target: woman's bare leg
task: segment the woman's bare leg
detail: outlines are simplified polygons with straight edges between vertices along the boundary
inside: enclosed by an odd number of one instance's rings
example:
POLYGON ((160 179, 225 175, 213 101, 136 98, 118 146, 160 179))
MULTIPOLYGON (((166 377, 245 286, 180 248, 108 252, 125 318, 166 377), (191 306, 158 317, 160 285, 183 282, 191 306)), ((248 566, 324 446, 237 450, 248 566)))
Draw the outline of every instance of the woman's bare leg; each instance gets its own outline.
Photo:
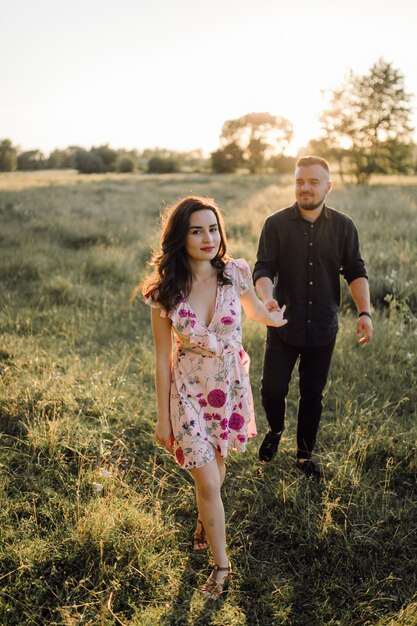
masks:
MULTIPOLYGON (((207 548, 207 539, 203 523, 201 519, 200 515, 198 515, 196 528, 193 542, 194 550, 203 550, 207 548)), ((224 482, 226 471, 226 464, 225 460, 220 455, 216 454, 216 460, 219 473, 220 483, 220 488, 224 482)))
POLYGON ((213 555, 216 564, 222 567, 229 565, 226 550, 225 521, 224 509, 220 491, 222 483, 224 479, 225 467, 224 462, 219 465, 217 459, 213 459, 210 463, 202 467, 191 470, 191 473, 195 482, 197 507, 199 512, 199 518, 202 520, 213 555))
POLYGON ((216 456, 216 460, 219 472, 220 480, 220 485, 221 487, 225 479, 226 469, 226 463, 224 458, 217 454, 216 456))

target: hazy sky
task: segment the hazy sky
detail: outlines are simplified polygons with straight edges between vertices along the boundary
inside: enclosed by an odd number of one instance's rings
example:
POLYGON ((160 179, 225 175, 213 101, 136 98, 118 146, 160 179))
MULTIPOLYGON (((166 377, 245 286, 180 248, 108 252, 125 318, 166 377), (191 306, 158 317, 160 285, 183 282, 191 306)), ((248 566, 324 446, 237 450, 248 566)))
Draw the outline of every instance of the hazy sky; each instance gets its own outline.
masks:
POLYGON ((410 0, 189 0, 0 0, 0 139, 8 137, 23 149, 40 148, 46 152, 71 145, 89 146, 108 143, 115 148, 163 147, 181 150, 200 148, 209 151, 217 148, 223 122, 254 111, 265 111, 288 118, 294 123, 294 147, 303 144, 318 133, 317 118, 323 106, 321 90, 335 88, 343 81, 348 68, 364 74, 381 56, 403 72, 407 90, 415 94, 413 124, 417 126, 417 46, 416 41, 417 3, 410 0))

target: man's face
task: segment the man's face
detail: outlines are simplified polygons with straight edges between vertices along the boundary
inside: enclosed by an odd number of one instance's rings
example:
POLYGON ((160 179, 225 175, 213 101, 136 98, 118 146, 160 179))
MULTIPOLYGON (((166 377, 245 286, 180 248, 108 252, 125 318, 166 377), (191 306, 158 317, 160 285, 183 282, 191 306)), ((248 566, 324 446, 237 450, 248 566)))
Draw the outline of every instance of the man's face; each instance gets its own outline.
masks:
POLYGON ((324 201, 331 188, 329 173, 320 165, 299 166, 295 172, 295 194, 297 202, 300 208, 309 211, 314 210, 319 207, 324 201))

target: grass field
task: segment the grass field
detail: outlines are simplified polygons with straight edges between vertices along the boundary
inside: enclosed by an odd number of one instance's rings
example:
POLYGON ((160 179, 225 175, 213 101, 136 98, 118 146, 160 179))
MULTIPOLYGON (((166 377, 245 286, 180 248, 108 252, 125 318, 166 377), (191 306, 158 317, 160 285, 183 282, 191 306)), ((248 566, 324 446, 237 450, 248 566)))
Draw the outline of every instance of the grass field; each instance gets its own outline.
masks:
MULTIPOLYGON (((344 288, 339 335, 327 390, 317 453, 325 479, 319 487, 300 478, 294 466, 295 449, 296 377, 288 401, 288 426, 276 461, 266 466, 257 461, 257 440, 251 442, 247 454, 230 458, 224 492, 228 538, 234 571, 231 589, 224 602, 212 607, 201 599, 197 590, 209 572, 207 557, 190 553, 195 517, 192 481, 154 442, 155 398, 153 386, 153 351, 148 308, 140 301, 128 307, 129 296, 144 271, 151 247, 157 243, 160 210, 188 192, 213 196, 224 209, 231 253, 253 264, 259 232, 265 215, 293 202, 292 185, 289 177, 188 175, 157 176, 101 175, 86 177, 69 172, 0 175, 1 252, 0 441, 0 624, 8 625, 251 626, 415 626, 417 622, 416 356, 417 352, 417 179, 379 179, 370 187, 336 187, 328 203, 352 216, 357 224, 370 276, 376 337, 370 346, 358 347, 355 335, 355 314, 344 288)), ((244 344, 252 359, 252 379, 260 433, 267 428, 258 397, 265 328, 244 320, 244 344)))

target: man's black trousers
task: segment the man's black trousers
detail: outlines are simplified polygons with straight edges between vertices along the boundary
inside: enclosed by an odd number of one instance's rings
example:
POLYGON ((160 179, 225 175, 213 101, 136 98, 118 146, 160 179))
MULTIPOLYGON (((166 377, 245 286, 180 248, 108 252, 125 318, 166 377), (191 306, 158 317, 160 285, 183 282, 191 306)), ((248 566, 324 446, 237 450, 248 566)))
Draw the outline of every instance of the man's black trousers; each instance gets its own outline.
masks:
POLYGON ((318 347, 298 347, 287 344, 281 340, 274 328, 268 328, 265 351, 261 393, 263 405, 271 431, 278 432, 284 429, 285 419, 286 398, 292 373, 298 358, 299 384, 300 396, 298 410, 297 443, 297 458, 310 459, 314 448, 322 410, 323 393, 327 380, 335 343, 335 339, 329 344, 318 347))

